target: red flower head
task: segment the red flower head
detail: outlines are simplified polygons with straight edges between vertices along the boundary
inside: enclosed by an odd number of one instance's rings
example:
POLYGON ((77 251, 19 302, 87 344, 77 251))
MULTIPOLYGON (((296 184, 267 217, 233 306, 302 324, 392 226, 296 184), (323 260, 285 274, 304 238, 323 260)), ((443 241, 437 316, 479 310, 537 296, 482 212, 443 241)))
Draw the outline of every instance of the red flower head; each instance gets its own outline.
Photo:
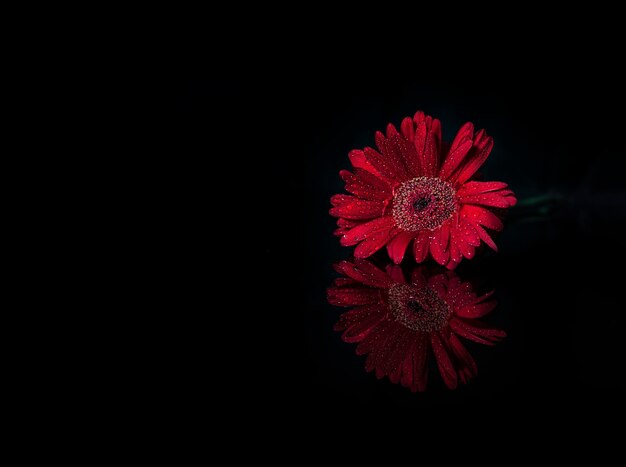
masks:
POLYGON ((417 263, 425 261, 429 254, 438 263, 454 270, 463 257, 471 259, 481 241, 498 250, 488 231, 500 231, 503 227, 500 217, 494 213, 494 208, 507 208, 515 205, 517 199, 505 183, 476 181, 472 179, 493 148, 493 140, 482 130, 475 132, 472 123, 466 123, 458 132, 451 145, 442 142, 440 121, 419 111, 412 119, 404 118, 400 134, 393 125, 388 124, 386 136, 377 131, 375 138, 378 151, 369 147, 351 151, 349 157, 354 168, 353 173, 343 169, 340 174, 350 195, 336 195, 331 198, 332 207, 330 214, 339 218, 336 233, 344 246, 358 245, 354 253, 356 258, 366 258, 386 245, 390 257, 396 264, 400 264, 410 243, 417 263))
POLYGON ((425 391, 429 355, 432 350, 443 380, 450 389, 456 388, 458 382, 467 383, 477 372, 476 363, 457 336, 482 344, 492 345, 506 336, 504 331, 488 327, 478 320, 496 307, 496 301, 490 298, 494 291, 478 296, 473 291, 469 283, 461 281, 454 272, 444 270, 434 271, 426 266, 414 266, 410 281, 406 280, 401 268, 390 264, 384 272, 368 261, 357 259, 353 262, 343 261, 336 265, 336 269, 345 276, 335 280, 335 285, 327 290, 330 304, 354 308, 342 314, 334 329, 343 332, 342 339, 346 342, 358 342, 357 355, 367 354, 366 371, 375 371, 378 378, 386 376, 394 383, 400 383, 414 391, 425 391))

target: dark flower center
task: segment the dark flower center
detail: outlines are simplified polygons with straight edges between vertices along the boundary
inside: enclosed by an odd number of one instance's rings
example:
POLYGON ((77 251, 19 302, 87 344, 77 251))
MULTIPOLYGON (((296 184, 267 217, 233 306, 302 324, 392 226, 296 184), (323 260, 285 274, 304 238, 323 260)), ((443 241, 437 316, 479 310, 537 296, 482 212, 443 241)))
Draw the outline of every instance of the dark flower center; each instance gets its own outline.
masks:
POLYGON ((424 197, 417 199, 413 202, 413 209, 419 212, 423 211, 430 203, 430 198, 424 197))
POLYGON ((410 329, 415 331, 430 332, 441 330, 447 325, 452 312, 450 307, 434 290, 427 287, 416 287, 411 285, 401 284, 394 284, 389 290, 388 294, 391 313, 394 318, 397 322, 410 329))
POLYGON ((424 311, 424 310, 417 300, 409 300, 406 305, 409 310, 416 314, 420 314, 419 313, 424 311))
POLYGON ((457 208, 456 193, 450 184, 436 177, 418 177, 404 183, 395 189, 392 213, 397 226, 404 230, 412 232, 423 230, 433 230, 439 227, 453 215, 457 208))

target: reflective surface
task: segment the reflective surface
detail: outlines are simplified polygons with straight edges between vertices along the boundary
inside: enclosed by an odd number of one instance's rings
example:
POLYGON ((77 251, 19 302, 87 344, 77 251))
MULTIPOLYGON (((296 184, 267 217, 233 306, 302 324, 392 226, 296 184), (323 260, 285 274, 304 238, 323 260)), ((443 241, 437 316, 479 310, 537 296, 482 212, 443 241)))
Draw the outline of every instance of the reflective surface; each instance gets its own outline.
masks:
MULTIPOLYGON (((241 390, 240 400, 275 413, 285 406, 291 414, 304 410, 331 412, 346 426, 346 409, 355 406, 369 415, 373 406, 398 410, 465 406, 496 409, 502 415, 515 408, 558 407, 571 413, 605 404, 609 414, 624 401, 623 353, 625 296, 626 208, 624 128, 624 80, 617 62, 598 58, 593 67, 603 84, 595 87, 580 70, 588 65, 577 58, 566 65, 551 50, 547 70, 530 54, 511 53, 507 47, 485 62, 482 53, 442 53, 432 49, 450 67, 428 66, 428 73, 416 72, 414 60, 406 62, 412 69, 396 70, 401 63, 376 58, 371 52, 342 71, 330 66, 324 54, 305 54, 306 70, 273 77, 269 86, 253 73, 220 80, 202 79, 180 86, 181 149, 172 154, 182 159, 180 174, 190 199, 201 200, 210 217, 209 234, 218 224, 223 237, 217 242, 207 241, 204 227, 190 229, 202 233, 202 244, 212 258, 217 252, 229 256, 224 262, 202 261, 211 270, 233 263, 238 270, 224 276, 236 292, 216 291, 227 307, 210 305, 210 325, 188 325, 203 335, 193 342, 221 341, 218 351, 195 350, 186 354, 203 358, 188 373, 202 375, 207 367, 229 392, 241 390), (452 139, 446 128, 459 128, 466 120, 488 129, 495 146, 484 171, 485 179, 506 181, 518 196, 519 204, 510 210, 498 242, 498 253, 478 254, 456 271, 463 281, 470 281, 479 296, 495 288, 499 307, 483 318, 489 325, 506 331, 507 337, 492 347, 459 338, 477 364, 477 375, 468 383, 449 391, 432 357, 426 392, 415 393, 363 369, 367 357, 354 353, 359 343, 346 344, 333 328, 344 310, 328 303, 327 288, 338 275, 330 265, 353 254, 353 248, 342 248, 334 235, 335 221, 328 213, 330 196, 344 190, 338 171, 347 167, 349 150, 371 144, 373 133, 419 108, 447 122, 443 138, 452 139), (225 327, 212 323, 216 316, 227 316, 234 322, 225 327), (216 142, 229 143, 227 152, 216 152, 216 142), (213 371, 214 362, 222 363, 230 372, 213 371), (228 175, 226 190, 213 179, 228 175), (224 161, 232 163, 225 171, 212 165, 224 161), (463 56, 471 63, 461 68, 455 59, 463 56), (215 209, 227 211, 227 216, 214 215, 215 209), (237 250, 242 260, 232 259, 237 250), (501 62, 504 55, 511 67, 501 62)), ((185 217, 205 224, 198 208, 185 217)), ((352 49, 343 54, 341 62, 352 56, 352 49)))
POLYGON ((333 305, 351 308, 342 314, 334 328, 342 333, 342 339, 349 343, 357 343, 356 355, 367 355, 365 366, 367 371, 374 371, 377 378, 388 377, 391 382, 408 388, 413 392, 426 390, 430 366, 435 363, 444 382, 449 389, 455 389, 459 383, 468 383, 477 373, 477 364, 461 341, 466 340, 491 346, 507 336, 503 330, 487 325, 482 319, 496 308, 496 301, 492 298, 493 290, 480 295, 475 293, 470 282, 461 280, 456 273, 434 266, 414 265, 406 272, 399 266, 389 263, 380 269, 369 261, 356 259, 337 263, 336 268, 341 275, 328 290, 328 300, 333 305))

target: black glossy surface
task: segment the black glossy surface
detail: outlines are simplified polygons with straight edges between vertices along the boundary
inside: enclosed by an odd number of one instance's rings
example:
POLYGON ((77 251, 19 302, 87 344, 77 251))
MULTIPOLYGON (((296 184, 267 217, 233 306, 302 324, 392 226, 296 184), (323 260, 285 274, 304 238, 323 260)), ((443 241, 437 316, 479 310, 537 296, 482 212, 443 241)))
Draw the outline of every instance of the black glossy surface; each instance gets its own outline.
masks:
MULTIPOLYGON (((222 133, 249 162, 231 170, 251 181, 242 223, 247 230, 232 233, 245 260, 240 266, 254 273, 257 308, 241 309, 251 315, 243 345, 251 348, 235 358, 238 366, 232 386, 246 385, 250 401, 261 404, 269 400, 298 409, 371 405, 425 408, 434 406, 488 404, 513 408, 543 403, 560 407, 612 406, 622 399, 623 377, 624 249, 626 245, 626 192, 624 188, 625 158, 622 115, 608 116, 614 107, 625 104, 617 75, 611 73, 602 87, 587 87, 581 82, 576 96, 558 85, 570 73, 548 74, 520 89, 509 65, 479 77, 453 79, 444 73, 351 73, 338 70, 317 76, 313 86, 299 77, 297 70, 264 83, 226 76, 185 80, 180 86, 179 111, 191 124, 187 131, 193 138, 219 120, 231 122, 222 133), (491 318, 506 329, 509 338, 493 348, 468 345, 478 364, 478 378, 454 392, 445 389, 438 374, 433 370, 426 394, 415 394, 364 372, 364 358, 354 355, 354 345, 343 343, 332 327, 342 310, 326 303, 325 290, 335 276, 331 262, 348 257, 352 249, 342 248, 332 233, 335 221, 328 214, 330 195, 343 192, 338 170, 349 167, 348 150, 373 144, 374 132, 420 109, 442 120, 444 139, 449 140, 466 120, 494 136, 495 146, 482 171, 488 179, 508 182, 520 200, 545 195, 550 197, 543 210, 536 207, 512 209, 498 242, 499 254, 488 253, 472 262, 464 261, 458 272, 485 288, 494 287, 500 304, 491 318), (251 137, 246 143, 236 144, 244 131, 251 137)), ((192 146, 199 155, 210 151, 210 144, 194 140, 192 146)))

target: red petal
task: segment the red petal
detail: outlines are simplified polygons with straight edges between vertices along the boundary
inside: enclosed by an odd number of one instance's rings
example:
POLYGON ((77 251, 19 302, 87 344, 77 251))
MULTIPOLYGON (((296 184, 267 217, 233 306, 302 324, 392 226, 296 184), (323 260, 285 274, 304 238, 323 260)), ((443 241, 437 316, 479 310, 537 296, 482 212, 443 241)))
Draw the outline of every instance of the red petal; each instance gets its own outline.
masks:
POLYGON ((389 197, 391 194, 391 189, 390 185, 378 176, 360 168, 356 168, 354 172, 357 177, 365 184, 370 185, 379 190, 386 193, 389 197))
POLYGON ((473 128, 473 124, 468 122, 462 126, 456 135, 451 145, 447 156, 440 170, 440 177, 447 180, 454 172, 465 158, 472 147, 473 128))
POLYGON ((444 300, 446 300, 447 296, 446 286, 447 278, 445 275, 440 273, 428 279, 427 283, 429 288, 433 290, 444 300))
POLYGON ((397 384, 399 383, 402 368, 401 364, 397 366, 397 367, 393 372, 388 375, 389 378, 392 383, 397 384))
POLYGON ((470 158, 468 159, 456 178, 456 183, 461 184, 470 179, 486 160, 490 153, 493 147, 493 139, 479 133, 479 136, 475 137, 473 150, 470 158))
POLYGON ((451 230, 450 245, 450 260, 457 263, 460 263, 462 256, 458 245, 459 239, 459 232, 455 229, 451 230))
POLYGON ((466 139, 473 139, 474 133, 474 127, 471 122, 467 122, 460 128, 452 142, 450 147, 450 151, 452 151, 456 148, 459 147, 462 142, 466 139))
POLYGON ((474 256, 475 249, 467 243, 463 237, 459 237, 457 243, 457 245, 461 253, 464 257, 468 259, 472 259, 474 256))
POLYGON ((415 260, 419 263, 424 262, 428 254, 430 243, 430 232, 423 232, 419 234, 419 237, 416 237, 414 242, 413 249, 415 260))
POLYGON ((455 312, 461 310, 460 312, 463 313, 463 309, 468 310, 475 305, 488 302, 495 302, 495 300, 487 300, 492 296, 494 291, 489 292, 482 295, 478 297, 471 289, 465 291, 460 287, 452 292, 454 301, 454 306, 455 312))
POLYGON ((494 295, 492 294, 496 291, 492 290, 480 296, 477 296, 473 302, 471 303, 478 303, 486 301, 489 298, 494 295))
MULTIPOLYGON (((448 280, 448 292, 450 299, 454 299, 457 300, 457 297, 463 298, 461 297, 467 296, 463 289, 462 283, 459 277, 453 274, 448 280)), ((471 293, 471 288, 470 291, 471 293)), ((467 302, 462 302, 465 303, 467 302)))
POLYGON ((381 132, 377 131, 375 135, 375 141, 380 153, 389 166, 394 178, 398 180, 405 180, 411 178, 409 173, 407 171, 407 167, 398 142, 403 141, 406 145, 406 139, 400 135, 392 124, 387 125, 387 138, 381 132))
POLYGON ((462 185, 457 192, 457 195, 460 197, 467 195, 472 195, 490 192, 505 189, 508 185, 503 182, 491 182, 469 181, 462 185))
POLYGON ((348 202, 353 198, 348 195, 342 194, 338 194, 331 196, 330 201, 333 206, 339 206, 344 204, 348 202))
POLYGON ((413 380, 411 385, 411 389, 413 392, 418 391, 422 392, 425 391, 427 383, 428 368, 427 364, 428 360, 429 347, 427 341, 427 334, 423 333, 418 333, 412 349, 412 360, 413 366, 412 370, 413 380))
POLYGON ((357 346, 355 351, 357 355, 362 355, 370 353, 375 350, 379 343, 379 330, 387 325, 387 321, 383 321, 379 326, 374 334, 370 334, 363 339, 357 346))
POLYGON ((497 246, 493 240, 489 235, 482 227, 478 225, 474 225, 474 228, 481 239, 490 247, 495 251, 497 252, 498 250, 497 246))
POLYGON ((418 175, 434 176, 437 172, 439 163, 439 152, 441 149, 441 127, 439 121, 428 116, 424 117, 423 113, 419 116, 416 114, 415 120, 417 125, 415 132, 414 145, 419 161, 419 168, 418 175))
POLYGON ((476 247, 480 246, 480 238, 476 231, 471 223, 464 220, 462 220, 461 225, 458 231, 461 235, 464 240, 470 245, 476 247))
POLYGON ((364 224, 362 224, 352 229, 344 235, 341 241, 341 246, 349 246, 354 245, 381 230, 386 230, 391 229, 395 224, 393 217, 382 217, 384 218, 375 219, 364 224))
POLYGON ((422 111, 417 111, 414 115, 413 119, 416 124, 417 124, 425 120, 425 113, 422 111))
POLYGON ((458 321, 461 321, 473 334, 484 337, 496 342, 506 337, 506 333, 503 330, 491 327, 488 327, 483 323, 477 320, 467 320, 458 318, 458 321))
POLYGON ((331 216, 352 219, 369 219, 382 216, 385 205, 385 203, 381 201, 374 201, 366 200, 354 197, 348 197, 341 205, 331 208, 329 212, 331 216))
POLYGON ((345 218, 341 218, 337 219, 337 225, 340 227, 344 227, 350 229, 357 226, 362 224, 363 222, 362 221, 343 219, 345 218))
POLYGON ((330 304, 337 306, 349 306, 371 304, 380 301, 380 291, 377 289, 371 289, 363 287, 347 287, 343 288, 331 287, 327 291, 327 297, 330 304))
MULTIPOLYGON (((379 189, 378 187, 365 182, 363 178, 356 175, 346 170, 341 170, 340 175, 346 184, 345 187, 347 191, 361 198, 369 200, 385 200, 391 196, 389 192, 379 189)), ((369 176, 375 178, 371 173, 369 176)), ((362 173, 365 172, 361 170, 362 173)))
POLYGON ((400 177, 398 175, 398 170, 394 163, 395 161, 385 157, 370 147, 365 147, 364 153, 367 160, 380 174, 382 178, 386 180, 392 186, 401 181, 400 177))
POLYGON ((434 232, 434 236, 431 240, 430 245, 430 252, 434 260, 441 265, 447 264, 449 257, 449 251, 448 247, 447 236, 443 232, 445 225, 438 230, 434 232), (444 239, 446 241, 444 244, 444 239))
POLYGON ((403 135, 408 141, 413 142, 414 138, 414 128, 412 119, 408 117, 407 117, 403 119, 401 126, 401 131, 403 135))
POLYGON ((354 263, 345 260, 340 262, 335 266, 340 272, 366 285, 382 288, 387 288, 392 285, 392 281, 388 275, 367 261, 361 260, 355 260, 354 263))
POLYGON ((492 300, 484 303, 468 305, 456 311, 457 315, 464 318, 479 318, 486 315, 492 311, 497 307, 497 302, 494 300, 492 300))
POLYGON ((386 130, 386 134, 387 138, 391 139, 392 138, 395 136, 399 135, 398 131, 397 130, 393 124, 389 123, 387 126, 386 130))
POLYGON ((441 245, 445 246, 444 250, 445 249, 447 249, 447 245, 449 244, 450 233, 451 227, 451 221, 444 223, 441 227, 439 231, 441 245))
POLYGON ((491 346, 496 344, 488 340, 481 337, 476 336, 472 334, 466 329, 458 325, 455 321, 451 319, 450 324, 451 329, 457 334, 465 338, 474 342, 486 345, 490 345, 491 346))
POLYGON ((382 132, 378 131, 376 131, 375 136, 375 143, 378 149, 381 154, 384 154, 385 148, 385 137, 382 132))
POLYGON ((388 284, 389 287, 391 284, 390 276, 384 271, 380 269, 367 260, 355 259, 354 262, 355 267, 361 272, 378 281, 382 283, 388 284))
POLYGON ((475 224, 479 224, 493 230, 499 231, 503 229, 503 225, 500 219, 495 214, 488 210, 478 206, 470 205, 463 205, 461 208, 461 215, 465 220, 473 222, 475 224))
POLYGON ((422 175, 419 163, 419 158, 411 140, 409 140, 401 136, 397 136, 393 138, 393 143, 396 151, 399 153, 404 165, 406 169, 406 178, 413 178, 422 175))
POLYGON ((430 125, 424 148, 424 154, 423 152, 421 163, 423 174, 429 176, 434 176, 437 172, 439 168, 439 157, 438 150, 440 145, 437 141, 437 128, 439 128, 439 138, 440 136, 440 122, 435 118, 430 125))
POLYGON ((363 224, 363 221, 351 220, 340 218, 336 220, 339 228, 334 231, 334 235, 342 237, 350 230, 355 227, 363 224))
POLYGON ((398 234, 398 229, 392 228, 393 229, 379 231, 369 236, 357 246, 354 252, 354 256, 357 258, 367 258, 384 246, 398 234))
POLYGON ((381 176, 378 172, 367 159, 365 156, 364 151, 360 150, 352 150, 349 154, 349 158, 354 168, 359 168, 367 171, 377 176, 381 176))
POLYGON ((379 367, 383 374, 391 375, 400 365, 403 357, 407 351, 409 341, 414 335, 414 333, 403 327, 398 330, 394 341, 390 342, 389 346, 383 351, 386 355, 384 361, 379 367))
POLYGON ((453 334, 451 334, 449 340, 450 345, 450 349, 454 355, 456 360, 461 364, 462 371, 464 369, 468 370, 465 374, 464 383, 466 383, 468 379, 476 376, 477 372, 477 366, 474 360, 470 354, 457 337, 453 334))
POLYGON ((403 386, 408 388, 412 385, 413 379, 413 371, 412 356, 414 349, 415 341, 414 343, 415 338, 413 338, 413 341, 409 342, 406 353, 402 362, 401 367, 401 378, 400 382, 403 386))
POLYGON ((374 314, 353 325, 344 332, 341 339, 349 343, 359 342, 363 340, 379 323, 385 319, 385 313, 377 313, 379 314, 374 314))
POLYGON ((416 268, 414 268, 411 274, 411 283, 419 288, 428 286, 428 282, 424 274, 424 268, 420 267, 416 268))
POLYGON ((392 142, 395 149, 403 162, 403 166, 405 167, 405 171, 404 175, 407 179, 423 175, 420 171, 419 158, 413 144, 400 135, 392 137, 392 142))
POLYGON ((387 245, 387 249, 389 256, 395 264, 400 264, 403 259, 408 245, 415 236, 415 233, 407 232, 402 232, 397 236, 387 245))
POLYGON ((492 345, 506 336, 506 334, 503 330, 487 327, 483 324, 475 320, 469 321, 459 318, 453 318, 449 323, 451 328, 458 334, 470 340, 488 345, 492 345))
POLYGON ((516 201, 514 197, 508 196, 503 192, 497 191, 495 192, 471 195, 465 195, 459 196, 459 201, 466 204, 482 205, 487 206, 501 208, 507 208, 515 205, 516 201))
POLYGON ((357 283, 357 281, 347 277, 338 277, 340 278, 335 278, 334 283, 334 285, 340 287, 349 285, 353 285, 357 283))
POLYGON ((341 314, 338 321, 333 328, 336 331, 342 331, 357 323, 362 321, 375 314, 380 314, 380 306, 376 305, 366 305, 364 306, 359 306, 341 314))
MULTIPOLYGON (((366 371, 371 371, 380 367, 384 362, 387 357, 385 350, 387 347, 389 342, 395 342, 396 336, 397 326, 395 322, 391 322, 388 320, 384 320, 376 330, 376 337, 377 341, 374 345, 366 360, 366 371)), ((382 374, 378 373, 377 377, 382 377, 382 374)))
POLYGON ((431 333, 431 342, 434 354, 442 377, 447 387, 451 389, 455 389, 457 385, 457 373, 451 360, 447 349, 442 340, 442 337, 439 332, 431 333))
POLYGON ((458 166, 467 155, 472 147, 472 143, 471 139, 466 139, 460 143, 458 147, 451 149, 440 171, 440 178, 445 180, 450 179, 451 175, 458 166))
POLYGON ((401 267, 396 265, 394 265, 390 264, 386 266, 386 270, 387 274, 391 277, 394 282, 399 283, 405 284, 406 282, 406 278, 405 280, 404 274, 401 267))
POLYGON ((417 122, 414 139, 414 146, 419 157, 421 158, 425 148, 427 135, 428 131, 425 120, 421 120, 423 121, 417 122))
POLYGON ((404 363, 408 354, 410 354, 415 338, 415 332, 405 329, 400 341, 394 352, 389 360, 390 365, 393 369, 389 376, 392 381, 398 383, 405 367, 404 363))

